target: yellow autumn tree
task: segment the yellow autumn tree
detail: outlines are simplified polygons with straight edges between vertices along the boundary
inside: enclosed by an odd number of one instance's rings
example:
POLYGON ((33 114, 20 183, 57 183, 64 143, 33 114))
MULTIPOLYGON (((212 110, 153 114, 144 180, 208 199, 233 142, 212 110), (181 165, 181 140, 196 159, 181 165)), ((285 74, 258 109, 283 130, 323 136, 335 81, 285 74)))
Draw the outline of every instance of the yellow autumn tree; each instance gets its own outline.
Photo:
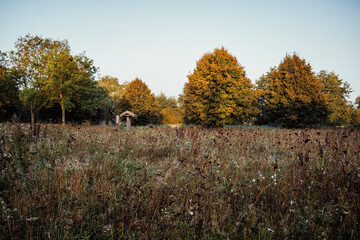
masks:
POLYGON ((138 116, 132 121, 136 125, 143 125, 151 123, 155 124, 160 123, 160 115, 159 111, 160 111, 159 107, 154 95, 145 83, 141 79, 137 78, 130 82, 126 87, 121 97, 121 107, 122 111, 130 110, 138 116))
POLYGON ((240 65, 236 58, 229 53, 224 47, 222 47, 204 55, 197 63, 193 73, 187 76, 189 81, 185 83, 183 100, 185 109, 185 116, 188 123, 199 124, 208 127, 214 127, 223 126, 226 124, 238 124, 252 121, 253 116, 259 111, 256 105, 257 96, 252 83, 247 77, 243 66, 240 65))
POLYGON ((164 93, 160 93, 160 94, 156 96, 156 101, 157 101, 159 105, 162 122, 164 124, 181 124, 184 122, 180 107, 178 103, 178 100, 174 97, 167 97, 164 93))
POLYGON ((303 127, 325 122, 328 114, 326 105, 327 95, 322 93, 323 85, 312 70, 311 65, 307 63, 296 54, 286 56, 276 69, 272 69, 266 76, 266 88, 263 94, 266 114, 272 123, 276 123, 286 127, 303 127))

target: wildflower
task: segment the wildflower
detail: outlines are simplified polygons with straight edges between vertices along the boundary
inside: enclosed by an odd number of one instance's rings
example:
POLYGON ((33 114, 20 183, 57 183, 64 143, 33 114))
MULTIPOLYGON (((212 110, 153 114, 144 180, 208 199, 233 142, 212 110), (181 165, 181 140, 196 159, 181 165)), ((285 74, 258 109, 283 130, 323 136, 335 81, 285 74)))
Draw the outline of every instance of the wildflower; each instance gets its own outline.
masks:
POLYGON ((191 217, 194 213, 191 211, 189 211, 189 215, 190 213, 191 217))
POLYGON ((112 224, 106 224, 108 225, 104 225, 103 228, 103 232, 106 232, 110 230, 112 226, 112 224))
POLYGON ((270 228, 268 228, 266 229, 270 232, 274 232, 275 231, 270 228))
POLYGON ((39 219, 36 217, 29 217, 31 218, 27 218, 26 221, 33 222, 39 219))

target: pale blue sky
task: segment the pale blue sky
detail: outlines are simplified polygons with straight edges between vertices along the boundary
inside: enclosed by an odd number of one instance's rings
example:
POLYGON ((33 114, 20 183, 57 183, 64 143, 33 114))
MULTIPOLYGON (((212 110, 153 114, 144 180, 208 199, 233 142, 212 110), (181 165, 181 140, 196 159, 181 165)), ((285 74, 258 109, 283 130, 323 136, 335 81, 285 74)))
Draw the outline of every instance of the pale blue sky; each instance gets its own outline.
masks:
POLYGON ((279 1, 275 0, 231 1, 227 0, 217 1, 204 1, 188 0, 177 1, 167 0, 149 1, 142 0, 112 1, 108 0, 96 1, 64 0, 60 1, 12 0, 0 0, 0 51, 13 50, 17 38, 28 33, 61 40, 67 39, 75 55, 86 50, 87 56, 94 60, 95 65, 100 68, 101 76, 110 75, 118 78, 120 82, 130 81, 137 77, 141 77, 155 94, 162 92, 169 96, 175 96, 181 93, 188 74, 192 71, 203 54, 223 46, 244 66, 248 76, 253 82, 273 66, 278 65, 286 54, 296 52, 311 64, 315 73, 323 69, 336 72, 343 79, 349 82, 354 91, 351 96, 351 100, 360 95, 360 0, 289 0, 279 1))

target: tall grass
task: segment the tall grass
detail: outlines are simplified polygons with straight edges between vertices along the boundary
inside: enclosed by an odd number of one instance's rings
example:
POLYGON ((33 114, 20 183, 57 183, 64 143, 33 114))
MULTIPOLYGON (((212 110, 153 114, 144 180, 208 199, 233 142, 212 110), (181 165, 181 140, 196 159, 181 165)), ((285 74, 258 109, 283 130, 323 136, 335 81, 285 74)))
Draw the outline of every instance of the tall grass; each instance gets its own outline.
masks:
POLYGON ((170 129, 148 128, 134 129, 129 132, 110 127, 72 126, 63 127, 54 125, 41 126, 38 136, 34 136, 27 126, 19 124, 1 124, 0 129, 0 199, 0 236, 4 239, 126 239, 168 238, 185 239, 289 238, 314 239, 323 238, 360 239, 360 131, 356 129, 287 130, 247 129, 209 129, 188 128, 170 129))

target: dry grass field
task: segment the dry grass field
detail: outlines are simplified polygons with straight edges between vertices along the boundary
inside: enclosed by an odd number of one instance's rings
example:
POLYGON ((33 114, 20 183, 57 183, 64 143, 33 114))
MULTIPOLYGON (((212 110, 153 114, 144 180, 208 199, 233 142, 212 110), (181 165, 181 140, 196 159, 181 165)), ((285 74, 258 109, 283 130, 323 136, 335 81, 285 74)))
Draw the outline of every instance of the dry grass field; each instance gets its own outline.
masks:
POLYGON ((340 129, 268 130, 264 129, 136 128, 129 132, 109 127, 41 125, 39 133, 35 137, 26 124, 0 124, 0 237, 4 239, 240 239, 360 239, 360 129, 340 129))

